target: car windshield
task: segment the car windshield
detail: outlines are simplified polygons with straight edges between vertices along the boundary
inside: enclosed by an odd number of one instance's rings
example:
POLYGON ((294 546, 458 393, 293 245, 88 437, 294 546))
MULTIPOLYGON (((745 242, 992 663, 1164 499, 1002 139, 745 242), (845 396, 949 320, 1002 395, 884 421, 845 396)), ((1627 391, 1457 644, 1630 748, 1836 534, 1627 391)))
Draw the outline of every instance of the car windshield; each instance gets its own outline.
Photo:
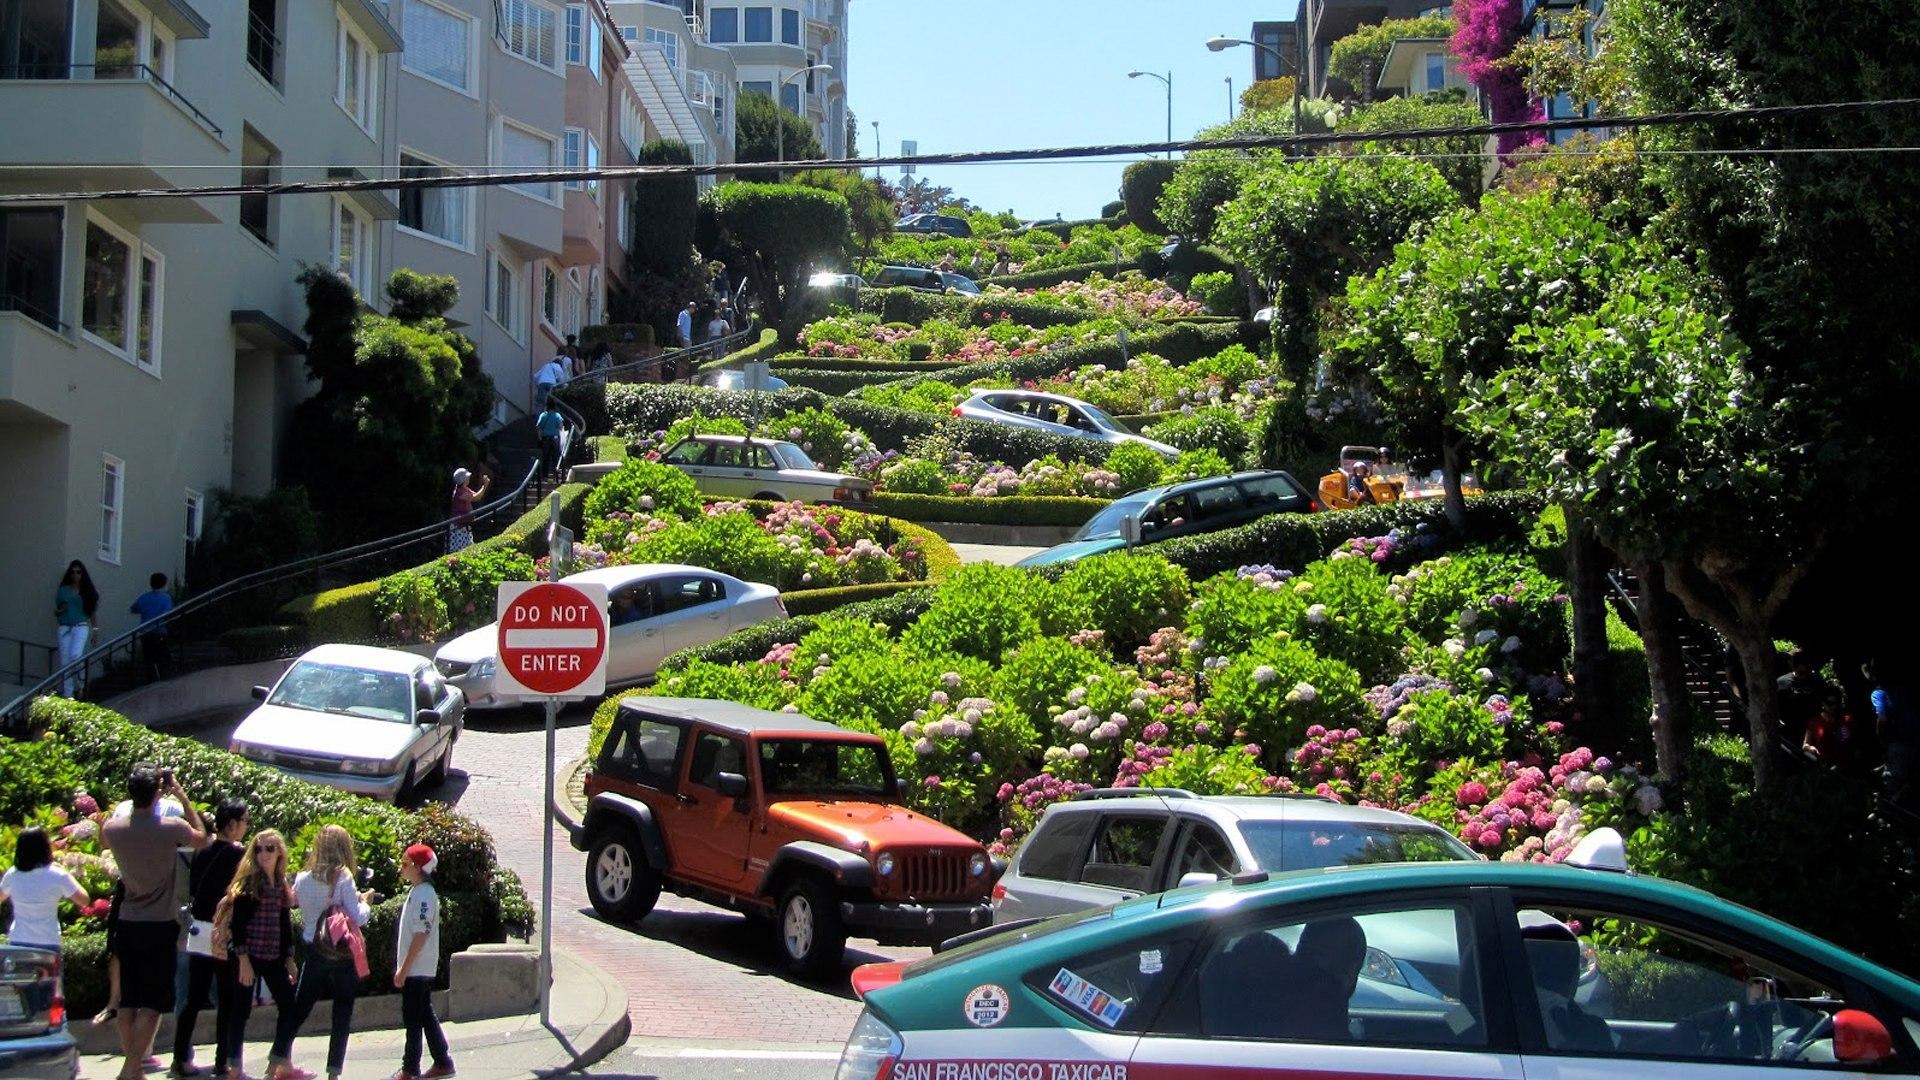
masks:
POLYGON ((763 740, 759 745, 760 763, 764 789, 769 794, 822 794, 868 796, 882 796, 890 793, 893 785, 890 766, 881 746, 872 743, 788 738, 763 740))
POLYGON ((405 674, 314 662, 302 660, 296 663, 281 680, 267 699, 267 704, 402 723, 411 722, 412 681, 405 674))
POLYGON ((769 444, 780 467, 793 470, 817 470, 819 467, 799 445, 784 441, 769 444))
POLYGON ((1260 867, 1272 870, 1292 870, 1381 863, 1409 862, 1470 861, 1476 858, 1469 848, 1444 831, 1429 827, 1334 821, 1244 822, 1240 828, 1260 867))
POLYGON ((1143 513, 1152 501, 1143 494, 1138 494, 1112 502, 1071 536, 1072 541, 1119 537, 1121 521, 1130 513, 1139 514, 1143 513))
POLYGON ((971 295, 978 295, 982 293, 981 288, 973 281, 963 275, 955 274, 947 274, 944 279, 947 286, 959 292, 971 295))

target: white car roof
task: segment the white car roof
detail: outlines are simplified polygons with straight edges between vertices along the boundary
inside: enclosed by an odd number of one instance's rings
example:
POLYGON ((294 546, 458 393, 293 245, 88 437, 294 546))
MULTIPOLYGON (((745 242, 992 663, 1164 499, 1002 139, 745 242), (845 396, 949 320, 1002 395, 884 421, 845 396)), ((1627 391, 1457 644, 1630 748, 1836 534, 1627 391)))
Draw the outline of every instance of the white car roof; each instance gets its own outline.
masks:
POLYGON ((690 573, 714 577, 729 582, 746 583, 734 577, 708 568, 684 564, 629 564, 592 569, 569 575, 560 580, 567 584, 601 584, 611 589, 654 577, 690 573))
POLYGON ((379 671, 411 674, 423 665, 432 663, 430 657, 399 650, 357 644, 331 643, 318 646, 304 653, 296 660, 379 671))

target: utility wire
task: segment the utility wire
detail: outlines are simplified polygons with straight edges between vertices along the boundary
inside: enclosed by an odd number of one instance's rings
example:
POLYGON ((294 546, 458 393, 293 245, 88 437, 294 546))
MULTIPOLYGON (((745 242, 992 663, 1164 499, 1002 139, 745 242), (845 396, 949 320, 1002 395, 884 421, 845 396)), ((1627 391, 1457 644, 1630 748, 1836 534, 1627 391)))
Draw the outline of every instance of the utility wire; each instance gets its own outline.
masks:
POLYGON ((734 175, 754 176, 812 170, 862 170, 877 166, 1000 163, 1153 155, 1168 151, 1309 149, 1358 143, 1400 142, 1521 133, 1659 128, 1693 124, 1819 118, 1920 108, 1920 97, 1905 98, 1722 110, 1692 110, 1633 116, 1572 118, 1417 129, 1244 136, 1162 142, 951 153, 893 157, 695 165, 659 165, 540 170, 499 173, 104 190, 0 194, 0 205, 36 201, 87 201, 213 197, 251 194, 282 195, 497 186, 546 185, 571 181, 643 179, 683 176, 734 175))

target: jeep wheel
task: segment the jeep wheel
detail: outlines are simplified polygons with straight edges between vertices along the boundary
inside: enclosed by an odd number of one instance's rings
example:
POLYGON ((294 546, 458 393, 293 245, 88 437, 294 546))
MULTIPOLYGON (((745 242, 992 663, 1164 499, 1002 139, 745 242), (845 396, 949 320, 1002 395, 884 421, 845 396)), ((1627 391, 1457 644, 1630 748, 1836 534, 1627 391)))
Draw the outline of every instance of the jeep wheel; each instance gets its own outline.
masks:
POLYGON ((659 874, 649 866, 632 830, 625 827, 616 827, 594 837, 589 846, 586 863, 586 885, 593 908, 603 917, 618 922, 636 922, 650 912, 657 901, 661 886, 659 874))
POLYGON ((783 891, 776 913, 775 931, 782 958, 791 971, 808 976, 822 976, 841 962, 847 936, 836 901, 829 890, 814 878, 800 878, 783 891))

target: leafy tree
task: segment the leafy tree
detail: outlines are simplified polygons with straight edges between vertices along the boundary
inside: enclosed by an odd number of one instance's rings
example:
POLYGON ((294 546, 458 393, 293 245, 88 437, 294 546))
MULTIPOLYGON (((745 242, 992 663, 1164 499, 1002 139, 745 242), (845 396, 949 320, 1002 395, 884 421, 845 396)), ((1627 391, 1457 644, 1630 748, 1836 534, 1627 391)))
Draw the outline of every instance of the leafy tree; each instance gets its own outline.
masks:
POLYGON ((1127 166, 1122 175, 1120 193, 1129 221, 1145 232, 1156 235, 1167 235, 1168 229, 1156 213, 1156 206, 1178 167, 1172 160, 1160 158, 1151 158, 1135 162, 1127 166))
POLYGON ((904 177, 895 189, 895 204, 897 212, 902 215, 925 212, 935 212, 954 197, 952 188, 937 186, 926 176, 916 174, 904 177))
POLYGON ((825 157, 824 152, 810 125, 804 118, 777 106, 772 97, 758 92, 741 92, 736 101, 736 132, 735 161, 745 163, 777 161, 782 153, 787 161, 813 160, 825 157), (776 134, 783 127, 783 135, 776 134))
MULTIPOLYGON (((1521 71, 1505 62, 1521 39, 1522 0, 1456 0, 1453 11, 1456 28, 1449 47, 1459 61, 1462 74, 1482 92, 1495 124, 1538 119, 1543 113, 1537 101, 1529 98, 1521 71)), ((1508 133, 1498 136, 1498 151, 1505 156, 1521 146, 1545 140, 1539 133, 1508 133)))
POLYGON ((862 250, 870 253, 878 241, 891 236, 895 219, 891 194, 884 182, 857 173, 826 170, 811 170, 795 175, 793 183, 840 195, 848 203, 852 235, 858 240, 862 250))
POLYGON ((850 225, 848 202, 839 194, 798 185, 733 182, 716 187, 706 195, 721 242, 741 253, 764 320, 780 328, 783 341, 796 342, 799 327, 786 318, 790 301, 799 296, 811 267, 841 265, 846 257, 850 225))
MULTIPOLYGON (((697 182, 688 175, 637 179, 631 197, 635 202, 630 218, 633 235, 624 290, 609 300, 616 321, 649 324, 659 332, 659 340, 671 341, 674 318, 687 297, 702 291, 700 263, 694 246, 699 196, 697 182)), ((642 146, 637 160, 640 165, 692 164, 691 149, 677 140, 654 140, 642 146)))
MULTIPOLYGON (((1190 153, 1179 165, 1156 206, 1157 216, 1170 232, 1203 244, 1213 239, 1218 210, 1237 195, 1242 184, 1260 162, 1277 160, 1286 156, 1283 150, 1226 151, 1213 150, 1190 153)), ((1294 134, 1293 114, 1290 109, 1244 112, 1230 123, 1201 130, 1196 137, 1204 139, 1294 134)), ((1321 98, 1303 101, 1302 118, 1305 132, 1332 132, 1337 107, 1321 98)))
POLYGON ((1257 112, 1279 109, 1291 109, 1296 79, 1291 75, 1259 80, 1246 87, 1238 97, 1242 111, 1257 112))
POLYGON ((1404 19, 1389 19, 1377 24, 1361 26, 1352 33, 1335 41, 1331 47, 1328 75, 1349 85, 1363 102, 1373 100, 1378 80, 1386 58, 1395 42, 1404 39, 1449 39, 1455 31, 1453 19, 1447 15, 1426 15, 1404 19))
POLYGON ((1297 385, 1305 382, 1317 358, 1317 319, 1324 304, 1354 274, 1368 272, 1385 261, 1413 226, 1431 220, 1460 202, 1439 172, 1426 163, 1390 157, 1362 163, 1321 157, 1304 162, 1263 164, 1245 183, 1239 195, 1220 210, 1214 240, 1276 295, 1275 333, 1284 371, 1297 385))
POLYGON ((320 386, 295 412, 282 469, 292 482, 306 487, 329 544, 368 539, 433 521, 444 515, 448 475, 454 466, 477 459, 471 431, 489 416, 494 395, 492 381, 481 371, 473 342, 449 328, 444 315, 459 295, 453 278, 397 269, 386 283, 393 315, 362 311, 351 285, 331 270, 310 266, 298 277, 307 297, 308 373, 320 386))
MULTIPOLYGON (((1391 131, 1470 126, 1484 122, 1478 108, 1456 91, 1436 93, 1422 98, 1393 97, 1349 111, 1338 120, 1337 130, 1344 132, 1391 131)), ((1355 144, 1352 151, 1362 154, 1400 153, 1425 156, 1438 168, 1463 201, 1470 204, 1478 200, 1484 185, 1484 138, 1480 136, 1457 136, 1379 143, 1371 142, 1355 144)))
POLYGON ((1538 100, 1565 94, 1572 101, 1589 103, 1597 115, 1623 115, 1631 106, 1627 69, 1621 51, 1611 47, 1612 22, 1596 20, 1585 7, 1577 6, 1563 11, 1542 7, 1537 14, 1537 33, 1521 39, 1499 66, 1518 72, 1527 95, 1538 100), (1593 35, 1594 47, 1588 50, 1587 34, 1593 35))

